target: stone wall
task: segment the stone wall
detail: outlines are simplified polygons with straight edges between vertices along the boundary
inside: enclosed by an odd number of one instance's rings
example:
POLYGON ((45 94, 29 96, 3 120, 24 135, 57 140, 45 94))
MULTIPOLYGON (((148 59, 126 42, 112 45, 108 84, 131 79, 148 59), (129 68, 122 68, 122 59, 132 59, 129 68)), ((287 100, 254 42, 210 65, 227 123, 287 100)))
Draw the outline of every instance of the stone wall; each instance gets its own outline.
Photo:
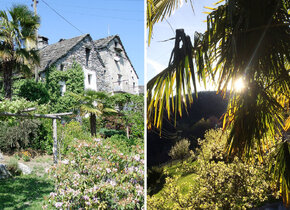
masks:
POLYGON ((106 71, 105 74, 107 81, 109 81, 111 88, 112 86, 111 90, 115 92, 121 91, 136 94, 138 93, 138 78, 128 59, 122 46, 117 38, 115 38, 108 44, 107 48, 102 48, 99 52, 106 67, 106 71), (120 52, 116 51, 116 47, 123 50, 120 52), (117 42, 117 44, 114 43, 117 42))
POLYGON ((90 37, 87 37, 79 43, 62 58, 58 60, 55 64, 56 68, 60 70, 64 71, 72 66, 73 62, 76 62, 81 65, 84 72, 85 80, 85 89, 92 89, 98 91, 105 91, 110 92, 112 89, 108 80, 104 75, 105 68, 98 57, 98 52, 94 49, 92 41, 90 37), (89 49, 88 63, 87 60, 87 54, 86 49, 89 49))

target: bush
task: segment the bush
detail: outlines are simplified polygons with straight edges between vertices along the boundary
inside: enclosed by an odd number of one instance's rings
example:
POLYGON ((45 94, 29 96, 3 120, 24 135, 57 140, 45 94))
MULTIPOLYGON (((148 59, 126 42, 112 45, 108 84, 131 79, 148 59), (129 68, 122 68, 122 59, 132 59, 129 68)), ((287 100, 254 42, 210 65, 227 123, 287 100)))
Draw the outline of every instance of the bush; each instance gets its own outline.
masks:
POLYGON ((173 159, 180 159, 182 160, 186 158, 187 156, 188 158, 190 154, 189 145, 190 147, 190 143, 187 139, 183 139, 179 141, 171 148, 171 150, 169 152, 169 156, 173 159))
POLYGON ((59 123, 58 128, 59 126, 58 132, 59 142, 58 140, 59 146, 59 150, 61 154, 65 155, 69 153, 71 148, 75 143, 77 140, 78 139, 87 140, 91 138, 91 136, 89 132, 83 130, 83 128, 79 122, 75 121, 70 121, 70 122, 62 124, 59 123))
POLYGON ((7 152, 16 149, 20 149, 25 148, 31 144, 32 139, 37 137, 38 133, 38 129, 40 125, 40 121, 38 120, 22 119, 24 120, 19 120, 15 122, 14 122, 11 126, 9 122, 5 121, 0 124, 0 150, 7 152))
POLYGON ((38 101, 39 104, 44 104, 48 102, 50 98, 47 90, 44 84, 39 82, 35 82, 34 80, 23 80, 20 85, 19 90, 18 96, 22 97, 28 100, 29 101, 38 101))
POLYGON ((126 139, 125 135, 126 137, 126 132, 123 130, 118 130, 112 129, 102 128, 99 130, 99 134, 104 138, 113 137, 111 136, 118 135, 123 135, 126 139))
POLYGON ((144 143, 143 139, 137 138, 132 138, 128 139, 127 137, 123 135, 115 134, 109 138, 105 139, 105 141, 113 145, 117 148, 122 152, 131 152, 135 147, 133 146, 140 146, 144 144, 144 143))
POLYGON ((10 158, 8 163, 6 167, 9 172, 14 176, 16 176, 21 175, 22 171, 19 168, 18 164, 18 160, 15 158, 10 158))
POLYGON ((227 133, 223 134, 221 130, 211 130, 206 133, 203 141, 199 140, 201 147, 197 150, 198 154, 196 162, 195 175, 186 185, 188 189, 185 194, 182 186, 178 185, 180 176, 167 177, 165 187, 160 196, 148 196, 147 203, 149 208, 157 209, 161 208, 176 209, 242 209, 253 208, 259 206, 264 202, 278 197, 278 192, 272 188, 272 179, 268 172, 269 167, 268 163, 269 153, 264 157, 265 163, 259 163, 258 159, 253 159, 249 162, 245 162, 237 158, 230 159, 230 162, 226 161, 223 154, 227 139, 227 133))
POLYGON ((56 184, 55 192, 52 192, 46 202, 45 208, 72 209, 139 209, 143 208, 144 202, 144 193, 143 189, 144 179, 143 169, 144 165, 143 156, 143 149, 137 146, 134 153, 122 153, 109 142, 106 142, 100 139, 96 139, 93 141, 77 141, 73 147, 72 152, 66 157, 68 158, 52 168, 50 172, 56 184))

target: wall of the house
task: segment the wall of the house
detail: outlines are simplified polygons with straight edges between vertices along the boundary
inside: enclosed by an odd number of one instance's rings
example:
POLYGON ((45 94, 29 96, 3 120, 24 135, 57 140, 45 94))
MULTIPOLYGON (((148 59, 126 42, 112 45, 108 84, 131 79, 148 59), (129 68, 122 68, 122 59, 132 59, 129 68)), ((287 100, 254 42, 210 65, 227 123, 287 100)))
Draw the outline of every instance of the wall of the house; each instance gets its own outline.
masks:
POLYGON ((74 61, 81 65, 84 72, 85 82, 84 80, 85 88, 86 89, 91 89, 97 91, 110 91, 111 89, 110 84, 107 83, 106 79, 103 75, 104 70, 105 70, 101 63, 97 53, 93 46, 92 40, 88 37, 86 37, 83 41, 79 43, 69 52, 68 52, 66 56, 58 60, 55 64, 55 65, 57 69, 65 71, 67 69, 71 67, 74 61), (88 58, 88 65, 86 65, 86 56, 86 48, 90 48, 90 54, 88 58), (90 74, 90 80, 90 84, 88 80, 88 79, 90 74))
POLYGON ((123 91, 121 92, 126 92, 134 94, 138 94, 138 78, 135 72, 125 54, 124 50, 120 44, 117 45, 118 48, 122 48, 122 50, 118 55, 118 53, 115 49, 115 41, 118 42, 120 41, 116 38, 115 38, 108 44, 107 48, 103 48, 99 50, 99 52, 101 56, 104 63, 105 63, 106 71, 104 74, 111 87, 111 91, 114 92, 123 91))

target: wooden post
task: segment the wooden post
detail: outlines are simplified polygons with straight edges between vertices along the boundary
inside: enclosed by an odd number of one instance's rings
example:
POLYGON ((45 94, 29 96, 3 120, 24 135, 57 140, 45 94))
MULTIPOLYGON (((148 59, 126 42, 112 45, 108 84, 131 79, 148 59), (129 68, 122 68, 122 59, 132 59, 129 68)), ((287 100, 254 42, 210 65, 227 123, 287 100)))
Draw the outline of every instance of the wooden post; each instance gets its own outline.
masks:
MULTIPOLYGON (((72 112, 64 113, 46 114, 31 114, 33 115, 28 114, 18 113, 14 113, 2 112, 1 114, 0 112, 0 116, 12 116, 21 117, 34 118, 32 117, 39 118, 49 118, 53 120, 53 160, 56 165, 58 161, 57 140, 57 120, 61 120, 61 116, 65 116, 73 114, 72 112)), ((33 108, 29 108, 25 110, 23 110, 27 112, 32 111, 35 109, 33 108)))
POLYGON ((55 119, 53 119, 53 158, 54 164, 57 164, 57 154, 58 156, 57 147, 57 120, 55 119))

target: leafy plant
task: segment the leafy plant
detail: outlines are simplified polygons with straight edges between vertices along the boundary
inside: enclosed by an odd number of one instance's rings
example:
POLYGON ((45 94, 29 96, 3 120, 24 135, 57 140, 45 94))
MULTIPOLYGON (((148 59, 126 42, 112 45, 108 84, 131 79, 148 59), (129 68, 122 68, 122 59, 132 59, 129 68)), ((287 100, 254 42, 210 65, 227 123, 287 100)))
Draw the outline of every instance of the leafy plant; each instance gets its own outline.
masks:
POLYGON ((59 209, 70 208, 77 209, 81 208, 114 209, 139 209, 143 208, 144 202, 143 185, 144 183, 143 168, 144 163, 143 158, 143 151, 142 147, 137 146, 133 153, 122 153, 114 144, 107 141, 106 142, 101 139, 95 139, 92 141, 84 141, 80 140, 76 141, 73 147, 73 151, 58 165, 52 167, 50 173, 56 184, 55 191, 50 194, 46 201, 44 208, 46 209, 54 208, 59 209))
POLYGON ((23 151, 22 154, 22 159, 26 162, 30 161, 32 157, 32 155, 28 152, 30 151, 23 151))
POLYGON ((22 171, 20 169, 18 165, 18 160, 14 158, 10 158, 8 163, 7 164, 7 170, 14 176, 16 176, 21 175, 22 171))
POLYGON ((1 71, 3 71, 5 98, 10 99, 12 98, 12 79, 13 73, 16 73, 17 68, 17 73, 21 72, 27 75, 31 75, 31 70, 34 64, 39 64, 39 57, 37 52, 34 47, 29 47, 35 42, 37 38, 35 32, 39 26, 40 18, 28 9, 28 7, 23 5, 13 6, 9 11, 0 11, 0 26, 1 24, 0 32, 1 36, 0 41, 0 61, 1 71))
POLYGON ((190 143, 187 139, 183 139, 179 141, 178 141, 170 150, 168 155, 173 159, 179 159, 183 160, 184 159, 190 155, 190 151, 189 149, 190 143))
POLYGON ((18 96, 26 99, 29 101, 37 101, 39 105, 40 104, 44 104, 48 103, 49 99, 49 94, 44 84, 39 82, 35 82, 34 80, 23 80, 19 86, 19 91, 18 96))
POLYGON ((176 209, 230 209, 242 209, 253 208, 259 206, 264 202, 278 198, 279 194, 273 186, 273 181, 268 172, 270 154, 273 150, 273 148, 270 149, 265 157, 263 163, 259 162, 257 158, 253 158, 250 162, 245 162, 236 157, 229 161, 225 160, 224 149, 229 134, 224 133, 220 130, 210 130, 205 135, 205 139, 199 140, 200 148, 195 152, 198 154, 196 158, 195 169, 193 174, 184 173, 184 169, 177 168, 178 172, 171 177, 168 170, 164 170, 164 173, 167 174, 166 183, 159 195, 149 196, 147 198, 148 209, 157 209, 161 208, 176 209), (186 179, 186 176, 192 177, 181 186, 181 180, 186 179), (188 174, 184 177, 180 176, 184 174, 188 174))

